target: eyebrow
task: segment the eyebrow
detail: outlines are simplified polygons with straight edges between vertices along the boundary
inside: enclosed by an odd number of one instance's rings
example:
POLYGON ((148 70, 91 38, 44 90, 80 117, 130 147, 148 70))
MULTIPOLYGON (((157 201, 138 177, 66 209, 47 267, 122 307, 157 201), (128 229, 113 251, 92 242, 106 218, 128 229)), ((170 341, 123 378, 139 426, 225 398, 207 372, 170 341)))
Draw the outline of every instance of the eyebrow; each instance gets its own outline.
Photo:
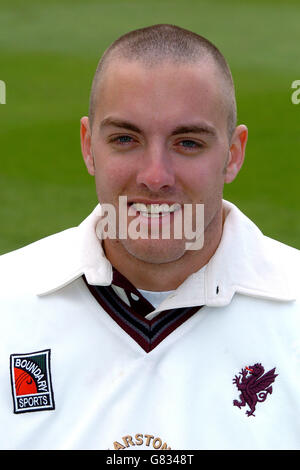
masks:
MULTIPOLYGON (((172 136, 180 134, 192 133, 196 134, 206 134, 214 137, 216 136, 216 132, 215 128, 205 123, 198 124, 189 124, 177 126, 171 133, 172 136)), ((100 125, 100 129, 110 126, 129 130, 133 131, 137 133, 143 134, 143 131, 134 124, 128 121, 118 119, 109 117, 103 120, 100 125)))
POLYGON ((108 117, 103 120, 100 125, 100 129, 110 126, 126 129, 139 133, 143 133, 137 126, 130 122, 113 118, 108 117))
POLYGON ((172 132, 171 135, 185 134, 188 133, 207 134, 212 136, 216 136, 216 132, 215 128, 209 125, 205 124, 201 124, 197 125, 192 124, 190 125, 185 125, 176 127, 172 132))

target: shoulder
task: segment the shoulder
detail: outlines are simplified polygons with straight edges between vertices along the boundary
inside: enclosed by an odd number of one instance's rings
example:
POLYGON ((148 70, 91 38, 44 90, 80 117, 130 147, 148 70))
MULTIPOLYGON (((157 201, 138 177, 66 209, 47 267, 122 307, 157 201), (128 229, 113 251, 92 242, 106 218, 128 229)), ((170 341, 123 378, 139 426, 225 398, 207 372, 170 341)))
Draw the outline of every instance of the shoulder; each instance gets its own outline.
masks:
POLYGON ((280 284, 282 279, 282 284, 280 285, 286 284, 290 296, 299 301, 299 285, 300 263, 300 250, 266 236, 264 236, 264 241, 263 245, 265 253, 272 262, 274 269, 272 274, 274 282, 280 284))
POLYGON ((277 258, 280 264, 288 264, 299 268, 300 256, 300 250, 268 236, 263 233, 253 220, 249 219, 239 208, 232 203, 225 200, 223 202, 226 215, 226 221, 229 220, 229 226, 228 235, 233 239, 235 248, 236 248, 235 243, 244 244, 245 254, 250 251, 249 254, 256 258, 256 260, 259 264, 259 257, 264 261, 264 255, 271 256, 273 259, 275 266, 277 258))
POLYGON ((76 228, 71 228, 49 236, 21 248, 0 256, 0 282, 2 292, 5 293, 5 289, 9 289, 18 285, 18 289, 22 290, 26 289, 29 285, 33 286, 38 280, 41 274, 49 270, 59 269, 65 258, 76 237, 76 228))
POLYGON ((265 235, 254 222, 232 203, 224 200, 225 219, 222 237, 219 248, 214 256, 217 260, 215 272, 217 273, 224 269, 232 291, 239 291, 254 296, 263 296, 280 300, 291 300, 299 297, 299 290, 297 282, 299 276, 300 258, 299 250, 265 235))
POLYGON ((267 249, 269 249, 271 253, 273 253, 274 257, 279 256, 278 261, 286 265, 299 270, 300 266, 300 250, 294 247, 288 245, 276 240, 266 236, 264 236, 265 245, 267 249))

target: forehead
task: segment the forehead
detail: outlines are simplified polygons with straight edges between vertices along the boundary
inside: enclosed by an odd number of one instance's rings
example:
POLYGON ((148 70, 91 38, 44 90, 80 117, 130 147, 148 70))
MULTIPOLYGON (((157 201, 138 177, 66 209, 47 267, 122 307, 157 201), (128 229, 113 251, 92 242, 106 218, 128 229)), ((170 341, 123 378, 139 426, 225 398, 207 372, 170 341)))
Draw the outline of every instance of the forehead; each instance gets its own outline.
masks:
POLYGON ((149 131, 157 129, 166 130, 170 127, 182 124, 186 119, 190 122, 200 120, 222 132, 227 130, 227 112, 222 93, 222 80, 215 64, 210 60, 202 60, 201 63, 191 64, 160 63, 150 67, 135 61, 122 61, 112 60, 106 69, 98 85, 95 115, 95 120, 99 122, 111 115, 135 122, 149 131))

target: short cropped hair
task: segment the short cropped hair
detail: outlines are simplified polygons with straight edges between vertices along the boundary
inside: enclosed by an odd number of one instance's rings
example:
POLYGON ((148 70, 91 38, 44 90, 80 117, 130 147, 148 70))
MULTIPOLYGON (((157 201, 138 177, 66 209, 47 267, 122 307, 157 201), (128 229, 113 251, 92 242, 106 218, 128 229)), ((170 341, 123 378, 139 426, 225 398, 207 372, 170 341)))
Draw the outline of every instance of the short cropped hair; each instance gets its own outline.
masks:
POLYGON ((163 61, 168 61, 177 64, 199 64, 199 61, 210 57, 217 66, 224 81, 224 91, 223 96, 226 101, 226 105, 228 109, 228 135, 230 140, 236 125, 236 105, 234 85, 230 69, 226 60, 217 47, 207 39, 196 33, 174 25, 166 24, 155 25, 131 31, 123 35, 116 40, 106 49, 99 62, 93 80, 90 97, 89 114, 90 127, 92 128, 97 100, 97 91, 99 82, 111 60, 116 59, 123 59, 131 61, 137 61, 147 67, 157 65, 163 61))

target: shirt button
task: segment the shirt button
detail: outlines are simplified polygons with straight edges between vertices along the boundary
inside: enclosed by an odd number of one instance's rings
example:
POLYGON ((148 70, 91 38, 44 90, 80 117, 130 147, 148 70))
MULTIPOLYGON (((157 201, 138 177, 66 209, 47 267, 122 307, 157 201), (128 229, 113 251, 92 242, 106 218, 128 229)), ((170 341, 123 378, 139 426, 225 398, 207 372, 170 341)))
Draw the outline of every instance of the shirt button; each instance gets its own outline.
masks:
POLYGON ((130 293, 131 296, 133 300, 138 301, 139 299, 139 297, 133 293, 130 293))

